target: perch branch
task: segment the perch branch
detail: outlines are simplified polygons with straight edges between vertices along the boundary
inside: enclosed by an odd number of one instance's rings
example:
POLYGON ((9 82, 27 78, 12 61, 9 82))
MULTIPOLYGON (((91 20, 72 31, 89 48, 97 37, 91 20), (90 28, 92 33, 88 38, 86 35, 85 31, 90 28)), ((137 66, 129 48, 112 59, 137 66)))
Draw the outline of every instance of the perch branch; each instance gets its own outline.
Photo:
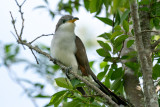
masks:
POLYGON ((160 43, 160 39, 158 40, 154 43, 151 45, 152 50, 153 49, 160 43))
MULTIPOLYGON (((14 30, 15 32, 17 37, 17 41, 18 43, 28 47, 28 48, 32 50, 31 51, 35 50, 34 51, 38 52, 38 53, 43 55, 49 58, 54 64, 59 65, 62 70, 68 70, 69 67, 64 66, 62 63, 55 59, 51 57, 48 53, 44 52, 41 50, 36 46, 31 45, 31 43, 32 43, 39 38, 43 36, 45 35, 43 35, 39 37, 38 37, 32 41, 28 43, 27 41, 22 39, 22 36, 24 27, 24 23, 23 12, 21 10, 22 5, 24 4, 26 0, 25 0, 20 6, 16 0, 15 0, 17 4, 17 5, 19 8, 19 13, 20 11, 22 21, 21 30, 20 34, 18 34, 15 24, 15 21, 13 17, 11 11, 10 13, 12 21, 12 26, 13 24, 14 30)), ((118 106, 108 95, 104 94, 101 90, 91 83, 85 79, 83 77, 72 71, 68 71, 78 79, 85 83, 86 85, 90 87, 94 90, 101 96, 105 99, 105 102, 102 103, 104 103, 111 106, 115 107, 119 107, 118 106)), ((48 34, 51 35, 53 34, 48 34)), ((34 53, 33 55, 35 56, 34 53)))

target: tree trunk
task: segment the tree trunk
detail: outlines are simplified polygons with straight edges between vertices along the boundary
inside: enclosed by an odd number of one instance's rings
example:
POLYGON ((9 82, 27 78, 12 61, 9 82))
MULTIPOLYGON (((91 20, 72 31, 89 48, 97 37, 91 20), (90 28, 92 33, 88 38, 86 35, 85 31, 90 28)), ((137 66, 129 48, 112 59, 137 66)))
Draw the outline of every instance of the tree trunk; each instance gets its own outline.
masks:
POLYGON ((150 26, 145 26, 148 25, 149 21, 146 16, 149 16, 145 13, 141 13, 141 21, 145 21, 146 24, 142 23, 141 24, 142 29, 141 27, 140 29, 140 24, 138 12, 138 3, 137 5, 136 0, 133 0, 131 4, 131 11, 132 15, 133 23, 135 38, 136 45, 139 61, 140 61, 141 69, 143 76, 143 85, 145 100, 146 107, 158 107, 158 101, 157 94, 155 90, 155 87, 153 83, 152 76, 152 62, 151 55, 150 42, 150 33, 141 33, 141 29, 143 30, 149 27, 150 26))

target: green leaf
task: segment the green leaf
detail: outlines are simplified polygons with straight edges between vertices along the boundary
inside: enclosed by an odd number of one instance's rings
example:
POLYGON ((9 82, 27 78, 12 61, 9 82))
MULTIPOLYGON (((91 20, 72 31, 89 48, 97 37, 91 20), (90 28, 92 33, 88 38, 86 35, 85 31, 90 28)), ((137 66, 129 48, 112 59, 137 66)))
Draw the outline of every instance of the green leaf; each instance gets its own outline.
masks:
POLYGON ((56 17, 55 16, 55 13, 51 10, 49 10, 49 12, 52 18, 56 17))
POLYGON ((140 11, 144 11, 148 12, 149 10, 149 8, 147 7, 143 7, 139 8, 140 11))
POLYGON ((150 4, 150 0, 141 0, 139 3, 139 5, 149 5, 150 4))
POLYGON ((106 52, 101 48, 96 50, 99 55, 105 57, 106 56, 106 52))
POLYGON ((121 21, 119 11, 116 12, 115 22, 114 26, 121 24, 120 23, 120 19, 121 21))
POLYGON ((159 76, 160 78, 160 65, 158 64, 156 64, 153 68, 153 72, 152 76, 155 81, 159 76))
POLYGON ((123 76, 123 72, 125 72, 121 69, 123 68, 121 67, 119 68, 114 71, 113 72, 111 76, 111 80, 117 80, 115 79, 119 78, 123 76))
POLYGON ((157 17, 153 19, 153 22, 156 28, 156 29, 160 29, 160 19, 157 17))
POLYGON ((123 43, 124 40, 128 38, 128 35, 123 35, 119 36, 118 38, 116 38, 115 42, 114 46, 115 44, 115 48, 116 47, 123 43))
POLYGON ((111 40, 110 39, 112 35, 109 33, 104 33, 102 34, 97 37, 102 37, 107 40, 111 40))
POLYGON ((96 62, 94 61, 90 61, 89 64, 90 67, 93 67, 93 64, 96 62))
POLYGON ((111 57, 110 53, 106 51, 102 48, 96 50, 99 55, 103 57, 107 57, 105 56, 111 57))
POLYGON ((89 11, 89 2, 90 4, 89 0, 83 0, 84 6, 87 11, 89 11))
POLYGON ((111 86, 111 90, 112 90, 116 91, 121 85, 121 78, 117 78, 112 84, 111 86))
POLYGON ((113 69, 110 69, 107 75, 109 79, 110 78, 111 78, 113 71, 113 69))
POLYGON ((73 89, 73 88, 70 82, 67 78, 59 77, 61 78, 56 78, 55 80, 57 85, 60 87, 66 88, 69 89, 73 89))
POLYGON ((112 34, 111 39, 113 39, 118 36, 124 33, 121 31, 116 31, 112 34))
POLYGON ((109 79, 108 74, 105 78, 105 80, 104 85, 109 88, 110 88, 110 83, 111 85, 110 81, 110 77, 109 79))
POLYGON ((129 40, 127 43, 127 48, 131 47, 134 43, 134 40, 129 40))
POLYGON ((133 71, 138 72, 140 65, 138 63, 132 62, 126 62, 125 65, 133 70, 133 71))
POLYGON ((118 26, 114 27, 114 31, 121 31, 122 30, 120 25, 116 25, 118 26))
POLYGON ((111 48, 108 43, 104 43, 103 41, 98 41, 100 40, 97 41, 103 49, 107 51, 111 51, 111 48))
POLYGON ((72 78, 71 83, 73 86, 74 87, 80 83, 81 82, 77 79, 73 79, 72 78))
POLYGON ((110 19, 106 17, 107 18, 101 17, 95 17, 97 18, 103 22, 108 25, 113 26, 113 21, 110 19))
POLYGON ((107 62, 103 62, 103 60, 100 64, 100 68, 102 69, 103 68, 107 65, 107 62))
POLYGON ((8 44, 4 46, 4 49, 6 54, 10 54, 11 50, 11 46, 14 44, 8 44))
POLYGON ((114 54, 120 51, 123 45, 124 40, 128 38, 128 35, 122 35, 117 38, 116 39, 114 43, 114 47, 113 52, 114 54))
POLYGON ((116 12, 122 1, 120 0, 113 0, 113 12, 116 12))
POLYGON ((49 104, 47 106, 55 105, 54 106, 54 107, 58 107, 58 106, 67 95, 68 93, 68 91, 64 90, 66 91, 61 91, 54 94, 51 99, 49 104))
POLYGON ((99 73, 97 76, 97 78, 101 81, 104 77, 109 67, 109 65, 107 65, 105 70, 104 71, 99 73))
POLYGON ((63 103, 63 107, 81 107, 82 103, 79 99, 76 99, 70 102, 67 102, 63 103))
POLYGON ((16 54, 18 54, 20 49, 19 50, 19 46, 16 46, 15 53, 16 54))
POLYGON ((121 23, 127 18, 130 12, 130 10, 127 10, 122 14, 121 19, 121 23))
POLYGON ((93 13, 97 11, 97 4, 98 0, 90 0, 89 8, 91 13, 93 13))
POLYGON ((123 22, 123 29, 127 32, 129 32, 129 25, 127 21, 125 19, 123 22))
POLYGON ((156 2, 152 4, 151 7, 151 12, 153 16, 160 16, 160 2, 156 2))

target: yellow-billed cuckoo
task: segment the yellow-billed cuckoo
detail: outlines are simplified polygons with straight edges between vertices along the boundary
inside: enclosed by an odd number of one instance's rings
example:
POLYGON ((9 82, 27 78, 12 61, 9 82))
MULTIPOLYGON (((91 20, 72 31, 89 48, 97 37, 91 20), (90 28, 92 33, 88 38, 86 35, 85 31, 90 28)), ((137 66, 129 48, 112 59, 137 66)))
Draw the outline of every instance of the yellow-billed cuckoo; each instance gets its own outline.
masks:
MULTIPOLYGON (((72 71, 79 73, 83 76, 88 76, 92 77, 94 81, 98 84, 98 88, 103 92, 108 95, 118 104, 126 105, 126 102, 120 98, 115 94, 112 92, 104 85, 100 82, 90 68, 84 45, 83 44, 79 37, 75 35, 74 31, 75 27, 75 23, 73 23, 77 20, 80 20, 76 17, 75 17, 68 15, 66 15, 61 17, 56 26, 55 34, 52 40, 51 45, 51 55, 56 59, 63 63, 65 66, 72 67, 72 71)), ((85 93, 82 87, 78 87, 77 89, 83 94, 85 94, 85 93)), ((71 75, 67 76, 71 79, 71 78, 75 78, 71 75)))

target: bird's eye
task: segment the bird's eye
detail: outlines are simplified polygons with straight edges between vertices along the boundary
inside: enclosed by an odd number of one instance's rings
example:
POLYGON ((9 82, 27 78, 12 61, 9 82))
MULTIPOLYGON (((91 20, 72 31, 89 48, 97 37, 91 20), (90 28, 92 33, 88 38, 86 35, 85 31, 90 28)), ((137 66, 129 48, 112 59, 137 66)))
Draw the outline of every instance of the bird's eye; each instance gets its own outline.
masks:
POLYGON ((64 23, 67 21, 65 20, 61 21, 64 23))

